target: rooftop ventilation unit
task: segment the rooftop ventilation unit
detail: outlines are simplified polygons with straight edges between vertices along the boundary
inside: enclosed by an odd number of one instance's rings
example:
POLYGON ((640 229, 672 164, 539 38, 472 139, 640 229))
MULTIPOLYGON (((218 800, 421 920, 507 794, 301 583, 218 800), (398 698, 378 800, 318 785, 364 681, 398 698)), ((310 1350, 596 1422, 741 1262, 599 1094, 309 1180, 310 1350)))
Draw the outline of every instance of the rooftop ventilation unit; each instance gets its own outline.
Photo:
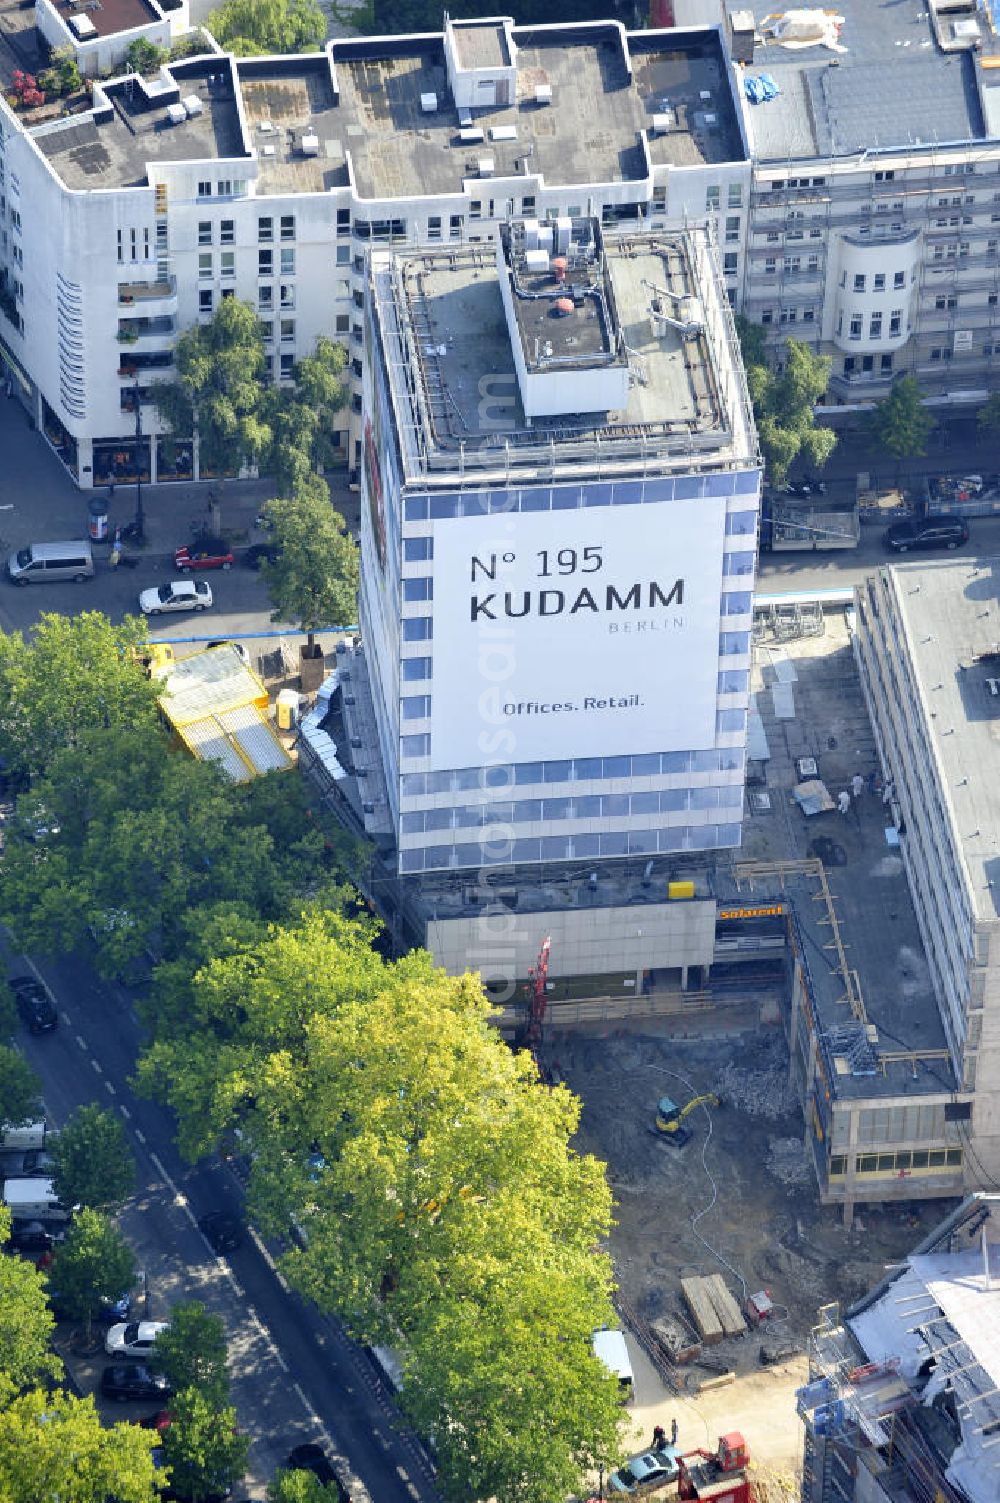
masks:
POLYGON ((170 123, 175 126, 184 122, 187 118, 187 111, 183 103, 177 102, 170 104, 167 108, 167 113, 170 123))
POLYGON ((524 257, 526 269, 534 273, 543 273, 549 270, 549 253, 543 249, 527 249, 524 257))
POLYGON ((534 94, 535 104, 538 106, 546 106, 552 103, 553 95, 553 90, 551 84, 547 83, 540 83, 535 86, 534 94))
POLYGON ((539 222, 537 218, 530 217, 523 221, 524 244, 527 251, 537 250, 539 246, 539 222))
POLYGON ((483 130, 479 127, 465 126, 459 132, 459 140, 462 145, 466 145, 480 144, 484 142, 485 138, 483 130))
POLYGON ((272 144, 262 146, 261 151, 261 156, 268 158, 273 158, 276 154, 276 147, 272 144))
POLYGON ((472 126, 473 120, 471 112, 467 109, 459 109, 458 114, 460 128, 467 128, 472 126))
POLYGON ((319 153, 319 137, 315 132, 309 131, 303 133, 301 139, 300 147, 302 155, 308 157, 316 157, 319 153))
POLYGON ((515 141, 517 138, 517 128, 513 125, 503 125, 490 128, 490 137, 493 142, 498 142, 515 141))
POLYGON ((436 92, 430 91, 421 93, 421 110, 425 113, 435 113, 438 108, 438 97, 436 92))
POLYGON ((666 134, 671 128, 673 124, 673 115, 671 111, 662 111, 653 114, 652 119, 652 129, 655 134, 666 134))
POLYGON ((191 94, 182 98, 182 103, 189 117, 193 118, 200 115, 204 112, 204 105, 202 100, 197 94, 191 94))
POLYGON ((985 681, 988 694, 992 699, 1000 699, 1000 679, 992 677, 988 677, 985 681))
POLYGON ((71 15, 68 19, 70 27, 79 40, 90 40, 97 35, 97 28, 89 17, 80 15, 71 15))
POLYGON ((270 120, 261 120, 258 124, 258 129, 261 134, 271 134, 274 130, 274 126, 270 120))
POLYGON ((495 171, 495 159, 491 156, 483 156, 478 159, 478 175, 482 178, 489 178, 493 176, 495 171))

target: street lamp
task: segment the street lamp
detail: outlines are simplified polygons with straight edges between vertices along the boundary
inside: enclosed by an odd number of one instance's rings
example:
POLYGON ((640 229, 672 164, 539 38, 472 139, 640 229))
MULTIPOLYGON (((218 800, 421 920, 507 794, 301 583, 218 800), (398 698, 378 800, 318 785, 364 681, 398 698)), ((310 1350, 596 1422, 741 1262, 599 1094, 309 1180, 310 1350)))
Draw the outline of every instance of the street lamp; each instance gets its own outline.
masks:
POLYGON ((141 464, 141 456, 140 452, 142 436, 140 388, 138 375, 136 375, 134 387, 135 437, 136 495, 136 507, 134 523, 134 532, 136 541, 142 541, 144 537, 144 515, 142 497, 141 464))

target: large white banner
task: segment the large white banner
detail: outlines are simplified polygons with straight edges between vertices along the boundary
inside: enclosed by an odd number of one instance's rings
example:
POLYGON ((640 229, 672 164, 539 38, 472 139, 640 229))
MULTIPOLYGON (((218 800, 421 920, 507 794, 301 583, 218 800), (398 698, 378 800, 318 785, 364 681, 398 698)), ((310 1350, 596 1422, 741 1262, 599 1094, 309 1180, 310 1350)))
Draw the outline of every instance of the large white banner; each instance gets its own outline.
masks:
POLYGON ((703 748, 714 745, 725 500, 711 497, 666 503, 525 514, 515 512, 437 521, 434 526, 433 605, 432 766, 437 769, 560 758, 703 748))

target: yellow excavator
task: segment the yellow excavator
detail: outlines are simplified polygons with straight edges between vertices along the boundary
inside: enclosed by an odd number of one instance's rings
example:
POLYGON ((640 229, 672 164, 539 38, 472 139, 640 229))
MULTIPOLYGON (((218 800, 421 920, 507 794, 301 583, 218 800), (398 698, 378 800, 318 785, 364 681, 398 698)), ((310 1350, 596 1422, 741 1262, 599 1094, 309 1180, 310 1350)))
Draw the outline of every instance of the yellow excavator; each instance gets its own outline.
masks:
POLYGON ((699 1106, 717 1107, 721 1105, 720 1098, 712 1093, 704 1093, 693 1098, 681 1107, 668 1096, 661 1097, 658 1103, 655 1121, 655 1132, 674 1147, 681 1148, 691 1139, 691 1129, 684 1125, 684 1119, 699 1106))

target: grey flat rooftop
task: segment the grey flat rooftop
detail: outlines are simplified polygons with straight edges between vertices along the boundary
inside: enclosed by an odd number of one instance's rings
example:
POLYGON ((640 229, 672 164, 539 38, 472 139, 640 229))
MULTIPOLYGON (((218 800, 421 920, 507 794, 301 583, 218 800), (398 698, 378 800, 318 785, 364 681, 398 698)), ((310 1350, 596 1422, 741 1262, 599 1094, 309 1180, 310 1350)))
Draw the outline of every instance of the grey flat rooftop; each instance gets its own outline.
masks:
MULTIPOLYGON (((634 72, 630 74, 618 31, 577 29, 543 33, 517 29, 517 98, 507 106, 474 111, 474 123, 486 132, 486 144, 471 149, 459 141, 459 121, 447 87, 443 41, 334 42, 332 46, 342 123, 337 134, 351 156, 359 196, 376 198, 457 193, 477 171, 477 158, 487 153, 495 159, 495 177, 541 175, 548 186, 637 181, 646 177, 640 135, 668 97, 677 123, 665 134, 650 138, 653 162, 680 166, 742 159, 744 154, 718 46, 703 41, 658 52, 640 33, 631 38, 634 72), (515 127, 516 140, 496 142, 488 139, 491 127, 515 127), (436 113, 424 113, 420 96, 436 92, 440 106, 436 113), (538 84, 551 85, 552 103, 540 106, 534 100, 538 84)), ((489 181, 483 181, 483 198, 490 198, 489 181)))
POLYGON ((503 25, 496 23, 478 23, 464 24, 456 21, 453 25, 453 31, 459 63, 463 69, 481 69, 509 67, 510 61, 503 25))
POLYGON ((327 56, 290 58, 279 63, 246 59, 237 64, 251 144, 257 150, 259 163, 258 192, 268 194, 322 192, 349 184, 344 148, 352 143, 343 139, 344 117, 338 106, 327 56), (319 148, 317 156, 305 156, 300 149, 301 137, 306 130, 318 136, 319 148))
MULTIPOLYGON (((723 444, 730 440, 715 399, 714 361, 704 334, 686 341, 670 326, 655 330, 650 315, 652 296, 644 282, 683 287, 683 235, 605 241, 608 272, 621 327, 637 377, 632 383, 624 412, 568 418, 535 418, 529 430, 519 398, 510 334, 505 315, 493 246, 398 257, 410 319, 418 334, 425 390, 442 394, 433 409, 429 440, 443 451, 496 432, 495 415, 480 399, 484 376, 512 394, 510 437, 522 433, 532 444, 551 440, 569 444, 598 427, 609 440, 618 433, 638 436, 642 431, 685 434, 696 429, 723 444)), ((614 348, 591 307, 563 319, 549 319, 549 304, 530 304, 519 313, 521 337, 528 355, 535 344, 535 324, 542 339, 565 340, 579 337, 583 354, 614 348)))
MULTIPOLYGON (((839 41, 846 50, 839 53, 818 45, 793 50, 771 41, 756 51, 750 73, 768 72, 782 91, 775 100, 750 107, 751 133, 761 160, 818 155, 849 155, 865 150, 981 139, 985 128, 977 90, 975 56, 970 52, 942 52, 935 41, 927 0, 838 0, 834 10, 845 18, 839 41)), ((729 0, 730 9, 743 9, 742 0, 729 0)))
MULTIPOLYGON (((772 812, 749 818, 744 824, 743 857, 764 862, 815 857, 814 841, 821 838, 840 850, 841 865, 826 859, 826 878, 834 903, 849 966, 857 973, 866 1016, 878 1031, 878 1053, 946 1052, 947 1045, 901 858, 885 845, 883 807, 879 795, 865 792, 845 817, 835 811, 806 818, 792 801, 792 789, 799 779, 795 764, 799 756, 813 756, 833 797, 851 786, 851 775, 876 770, 875 745, 844 615, 829 613, 823 635, 781 643, 768 639, 756 646, 752 686, 771 750, 766 776, 772 812), (778 718, 772 688, 787 681, 794 717, 778 718)), ((809 876, 775 876, 741 888, 742 898, 756 900, 784 891, 793 902, 800 944, 818 1024, 831 1060, 848 1058, 849 1035, 857 1033, 817 881, 809 876)), ((909 1062, 889 1061, 874 1075, 839 1071, 834 1064, 836 1096, 851 1100, 943 1095, 957 1088, 948 1058, 920 1061, 915 1072, 909 1062)))
POLYGON ((1000 915, 1000 701, 992 695, 988 680, 1000 678, 1000 559, 979 559, 975 562, 955 561, 894 567, 897 596, 916 670, 932 720, 924 721, 953 812, 956 830, 971 883, 971 897, 980 920, 993 923, 1000 915), (980 655, 996 650, 994 660, 979 661, 980 655))
MULTIPOLYGON (((196 95, 202 101, 203 112, 175 126, 169 119, 165 99, 147 98, 136 83, 116 84, 105 89, 112 106, 109 118, 100 120, 96 111, 85 116, 69 117, 30 133, 69 189, 141 186, 146 182, 148 162, 210 161, 244 155, 243 137, 229 73, 215 73, 213 82, 205 75, 179 75, 181 97, 196 95)), ((166 100, 176 100, 177 94, 169 93, 166 100)))

